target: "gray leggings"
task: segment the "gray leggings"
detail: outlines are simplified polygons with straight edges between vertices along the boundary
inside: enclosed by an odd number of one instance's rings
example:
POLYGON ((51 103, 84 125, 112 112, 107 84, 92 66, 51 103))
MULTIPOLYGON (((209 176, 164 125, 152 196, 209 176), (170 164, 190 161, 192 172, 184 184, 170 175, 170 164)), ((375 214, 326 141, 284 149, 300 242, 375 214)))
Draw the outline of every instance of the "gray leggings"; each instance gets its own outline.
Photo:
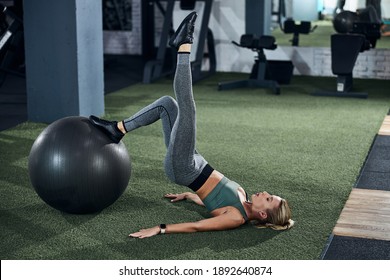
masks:
MULTIPOLYGON (((180 185, 188 186, 196 191, 200 186, 198 181, 198 186, 192 184, 200 177, 208 176, 212 171, 206 160, 195 150, 196 128, 196 111, 192 88, 192 80, 190 64, 190 53, 178 53, 177 64, 173 85, 176 100, 169 96, 163 96, 151 104, 145 107, 131 117, 124 120, 124 125, 127 132, 154 123, 161 118, 162 122, 165 144, 167 148, 167 152, 164 163, 165 172, 168 178, 173 182, 180 185), (201 173, 205 169, 206 175, 201 173)), ((200 184, 204 183, 205 180, 201 180, 200 184)))

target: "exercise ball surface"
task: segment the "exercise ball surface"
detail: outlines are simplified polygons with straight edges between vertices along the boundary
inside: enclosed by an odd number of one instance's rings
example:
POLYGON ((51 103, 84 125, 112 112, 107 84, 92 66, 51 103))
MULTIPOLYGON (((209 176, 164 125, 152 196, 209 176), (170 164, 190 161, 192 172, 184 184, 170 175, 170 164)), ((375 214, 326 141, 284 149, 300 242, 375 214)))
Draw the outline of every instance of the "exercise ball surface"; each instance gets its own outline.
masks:
POLYGON ((333 21, 333 25, 336 32, 344 34, 352 31, 354 22, 358 21, 358 16, 356 13, 349 11, 343 11, 338 14, 335 17, 333 21))
POLYGON ((29 156, 28 165, 30 180, 33 187, 42 200, 54 208, 64 212, 76 214, 85 214, 99 212, 113 203, 123 194, 129 182, 131 173, 131 161, 125 145, 121 142, 117 144, 112 142, 104 133, 97 128, 85 117, 66 117, 52 123, 42 131, 33 144, 29 156))

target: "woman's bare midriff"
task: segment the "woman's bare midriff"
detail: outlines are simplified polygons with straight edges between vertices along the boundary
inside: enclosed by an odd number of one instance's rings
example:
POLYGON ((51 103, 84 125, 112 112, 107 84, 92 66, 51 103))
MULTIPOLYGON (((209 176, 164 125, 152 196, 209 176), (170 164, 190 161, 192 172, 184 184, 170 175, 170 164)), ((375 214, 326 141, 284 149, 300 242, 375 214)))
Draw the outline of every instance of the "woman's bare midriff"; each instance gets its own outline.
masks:
POLYGON ((215 170, 214 170, 206 181, 200 188, 200 189, 196 191, 196 193, 202 201, 212 190, 213 190, 222 179, 225 176, 219 172, 215 170))

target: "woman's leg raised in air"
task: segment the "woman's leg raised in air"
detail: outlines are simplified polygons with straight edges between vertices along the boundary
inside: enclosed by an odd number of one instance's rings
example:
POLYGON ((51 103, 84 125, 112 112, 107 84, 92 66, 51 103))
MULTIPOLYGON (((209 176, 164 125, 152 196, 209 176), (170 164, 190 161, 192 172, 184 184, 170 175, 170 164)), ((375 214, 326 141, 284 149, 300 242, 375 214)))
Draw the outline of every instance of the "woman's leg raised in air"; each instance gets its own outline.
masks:
POLYGON ((182 49, 190 50, 190 45, 184 45, 179 48, 177 59, 177 63, 173 86, 178 106, 178 116, 173 127, 165 161, 165 170, 168 177, 177 184, 188 186, 200 175, 207 163, 201 155, 197 153, 195 149, 196 141, 196 110, 192 88, 192 80, 190 60, 190 52, 181 52, 182 49))

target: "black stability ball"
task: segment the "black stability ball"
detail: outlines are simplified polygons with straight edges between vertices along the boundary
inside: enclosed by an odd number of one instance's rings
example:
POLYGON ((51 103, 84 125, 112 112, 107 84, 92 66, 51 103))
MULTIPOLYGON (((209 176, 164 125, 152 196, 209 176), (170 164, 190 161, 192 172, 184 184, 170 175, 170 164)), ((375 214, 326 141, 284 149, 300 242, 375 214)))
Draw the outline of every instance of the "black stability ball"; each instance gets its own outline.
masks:
POLYGON ((350 32, 353 30, 353 26, 354 22, 358 21, 358 16, 356 13, 349 11, 343 11, 338 14, 334 17, 333 24, 334 28, 338 33, 342 33, 342 34, 350 32))
POLYGON ((104 209, 116 201, 126 189, 131 175, 131 163, 129 155, 125 146, 122 142, 115 144, 103 133, 91 124, 86 117, 67 117, 54 122, 44 129, 35 141, 30 151, 28 164, 30 180, 36 192, 47 204, 61 211, 77 214, 93 213, 104 209))

